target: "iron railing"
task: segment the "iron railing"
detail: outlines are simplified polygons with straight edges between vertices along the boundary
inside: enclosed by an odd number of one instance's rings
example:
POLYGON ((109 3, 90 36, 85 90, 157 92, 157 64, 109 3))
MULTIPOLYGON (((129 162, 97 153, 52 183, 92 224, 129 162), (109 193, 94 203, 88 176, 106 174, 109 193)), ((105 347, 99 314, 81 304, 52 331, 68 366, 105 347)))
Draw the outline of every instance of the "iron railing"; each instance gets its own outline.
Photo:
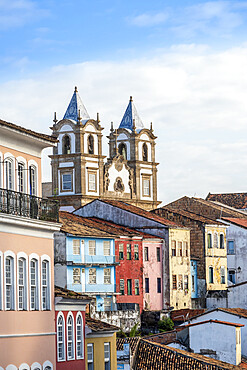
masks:
POLYGON ((47 221, 58 222, 59 220, 59 202, 55 200, 44 199, 31 195, 10 190, 0 188, 0 213, 6 213, 8 214, 47 221))

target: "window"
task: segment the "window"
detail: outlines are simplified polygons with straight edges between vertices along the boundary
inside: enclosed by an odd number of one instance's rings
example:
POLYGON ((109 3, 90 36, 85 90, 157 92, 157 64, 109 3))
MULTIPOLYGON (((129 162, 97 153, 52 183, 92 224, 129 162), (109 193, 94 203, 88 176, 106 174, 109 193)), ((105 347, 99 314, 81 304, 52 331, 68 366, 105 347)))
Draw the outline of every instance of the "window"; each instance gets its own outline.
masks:
POLYGON ((13 190, 14 186, 13 181, 13 163, 11 159, 6 159, 5 162, 5 171, 6 185, 6 189, 11 190, 13 190))
POLYGON ((225 284, 225 267, 221 267, 220 269, 221 283, 221 284, 225 284))
POLYGON ((178 276, 178 288, 179 290, 183 290, 183 276, 184 275, 180 274, 178 276))
POLYGON ((110 256, 110 241, 103 241, 103 244, 104 256, 110 256))
POLYGON ((26 259, 22 258, 19 258, 18 263, 18 309, 21 310, 26 310, 27 308, 27 286, 26 267, 26 259))
POLYGON ((96 284, 96 268, 89 268, 89 284, 96 284))
POLYGON ((149 293, 149 278, 145 278, 145 293, 149 293))
POLYGON ((176 242, 177 241, 173 240, 171 241, 172 255, 172 256, 176 256, 176 242))
POLYGON ((89 343, 91 344, 87 344, 87 360, 88 370, 94 370, 94 349, 93 344, 89 343))
POLYGON ((188 275, 184 275, 184 290, 188 290, 188 275))
POLYGON ((63 137, 62 144, 62 153, 66 155, 67 154, 71 154, 71 144, 70 137, 68 135, 64 135, 63 137))
POLYGON ((96 255, 96 241, 94 240, 89 240, 89 255, 96 255))
POLYGON ((58 316, 57 321, 57 351, 58 361, 62 361, 65 360, 65 337, 64 322, 64 318, 61 312, 58 316))
POLYGON ((228 253, 229 255, 233 255, 235 254, 235 250, 234 241, 229 241, 227 242, 228 248, 228 253))
POLYGON ((111 311, 112 299, 110 298, 104 298, 104 311, 111 311))
POLYGON ((81 284, 81 279, 80 268, 73 268, 73 284, 81 284))
POLYGON ((104 356, 105 370, 110 370, 110 343, 104 343, 104 356))
POLYGON ((148 247, 144 247, 144 261, 148 261, 149 259, 148 247))
POLYGON ((30 191, 30 195, 36 195, 37 193, 37 186, 36 175, 37 177, 36 171, 36 167, 32 166, 29 166, 29 179, 30 191))
POLYGON ((14 310, 15 308, 15 288, 14 269, 14 258, 10 256, 9 256, 5 258, 5 292, 6 310, 14 310))
POLYGON ((195 292, 195 277, 196 276, 192 275, 192 292, 195 292))
POLYGON ((135 295, 139 295, 139 279, 135 279, 135 295))
POLYGON ((134 256, 135 260, 139 260, 139 248, 138 244, 135 244, 134 247, 134 256))
POLYGON ((148 161, 148 148, 146 143, 144 143, 142 147, 142 157, 143 161, 148 161))
POLYGON ((233 270, 229 270, 228 275, 228 280, 234 284, 235 284, 236 279, 235 278, 235 271, 233 270))
POLYGON ((70 173, 66 173, 62 174, 62 190, 64 191, 68 191, 72 190, 72 174, 70 173))
POLYGON ((74 322, 73 317, 71 313, 69 313, 67 319, 67 359, 69 360, 74 359, 74 322))
POLYGON ((142 180, 143 188, 143 196, 145 196, 149 197, 150 195, 150 178, 145 177, 144 176, 142 180))
POLYGON ((209 267, 209 283, 213 284, 214 282, 214 275, 213 277, 214 274, 213 267, 209 267))
POLYGON ((177 276, 176 275, 172 275, 172 280, 173 290, 176 290, 177 288, 177 276))
POLYGON ((157 262, 160 262, 161 260, 160 251, 160 247, 157 247, 156 250, 157 262))
POLYGON ((49 286, 50 288, 49 275, 49 262, 45 260, 43 261, 42 262, 42 309, 45 310, 49 310, 50 308, 50 291, 49 286))
POLYGON ((220 234, 220 249, 224 249, 225 245, 224 247, 224 234, 220 234))
POLYGON ((81 359, 84 357, 83 354, 83 321, 81 313, 79 313, 77 314, 76 323, 76 355, 77 359, 81 359))
POLYGON ((123 295, 125 294, 124 289, 124 279, 120 279, 120 294, 123 295))
POLYGON ((179 241, 178 244, 178 255, 180 256, 184 255, 182 253, 182 242, 179 241))
POLYGON ((94 172, 88 172, 88 191, 95 192, 97 191, 96 182, 96 173, 94 172))
POLYGON ((157 293, 161 293, 161 278, 157 278, 157 293))
POLYGON ((31 292, 30 297, 30 304, 31 310, 38 310, 39 308, 39 302, 38 298, 39 294, 38 283, 38 262, 36 259, 32 259, 30 262, 30 288, 31 292))
POLYGON ((188 252, 188 242, 184 242, 184 252, 186 257, 188 257, 189 253, 188 252))
POLYGON ((104 268, 104 284, 111 284, 111 269, 109 268, 104 268))
POLYGON ((211 234, 207 234, 207 243, 208 249, 211 249, 212 247, 212 235, 211 234))
POLYGON ((216 231, 214 234, 214 248, 218 248, 218 234, 216 231))
POLYGON ((123 244, 119 244, 119 260, 123 260, 124 258, 124 245, 123 244))
POLYGON ((78 239, 73 239, 72 243, 73 245, 73 255, 80 255, 80 240, 78 239))
POLYGON ((127 160, 127 149, 125 144, 123 143, 121 143, 118 148, 119 154, 123 156, 125 160, 126 158, 127 160))
POLYGON ((131 244, 127 244, 127 260, 131 260, 131 244))
POLYGON ((20 163, 18 163, 18 192, 22 192, 23 194, 24 190, 24 164, 20 163))
POLYGON ((94 137, 90 134, 87 139, 88 145, 88 153, 90 154, 94 154, 94 137))
POLYGON ((132 295, 132 279, 127 279, 127 293, 128 295, 132 295))

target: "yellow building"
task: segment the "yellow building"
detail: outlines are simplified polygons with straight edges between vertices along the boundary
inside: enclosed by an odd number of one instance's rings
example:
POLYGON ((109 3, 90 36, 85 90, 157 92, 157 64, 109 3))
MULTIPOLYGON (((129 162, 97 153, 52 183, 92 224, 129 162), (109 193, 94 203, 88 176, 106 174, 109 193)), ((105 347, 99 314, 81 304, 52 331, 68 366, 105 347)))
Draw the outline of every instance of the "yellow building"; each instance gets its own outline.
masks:
POLYGON ((86 318, 85 338, 86 358, 85 356, 86 364, 86 370, 104 370, 102 369, 111 370, 116 370, 117 368, 116 338, 116 332, 119 331, 119 328, 104 322, 87 317, 86 318))
POLYGON ((170 306, 174 306, 174 309, 191 308, 191 290, 190 267, 190 229, 186 228, 173 228, 169 227, 169 264, 170 286, 170 306))
POLYGON ((206 286, 207 290, 226 290, 227 286, 227 260, 226 237, 226 231, 227 227, 222 225, 205 225, 205 258, 206 280, 206 286))

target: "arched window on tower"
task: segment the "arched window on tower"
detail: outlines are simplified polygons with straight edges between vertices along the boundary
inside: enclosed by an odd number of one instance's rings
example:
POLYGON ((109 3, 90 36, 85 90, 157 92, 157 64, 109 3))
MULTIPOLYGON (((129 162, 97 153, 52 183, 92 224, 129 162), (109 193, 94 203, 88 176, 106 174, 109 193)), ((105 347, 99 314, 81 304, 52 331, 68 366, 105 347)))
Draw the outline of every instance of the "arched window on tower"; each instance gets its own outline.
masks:
POLYGON ((90 134, 88 137, 87 142, 88 140, 88 153, 90 154, 94 154, 94 139, 92 135, 90 134))
POLYGON ((63 146, 62 144, 63 152, 62 150, 63 154, 70 154, 71 152, 71 141, 69 136, 68 135, 64 135, 63 138, 63 146))
POLYGON ((121 143, 118 148, 119 152, 119 154, 123 156, 125 160, 126 158, 127 160, 127 149, 126 144, 122 143, 121 143))
POLYGON ((148 148, 146 143, 144 143, 142 147, 142 153, 143 161, 148 161, 148 148))

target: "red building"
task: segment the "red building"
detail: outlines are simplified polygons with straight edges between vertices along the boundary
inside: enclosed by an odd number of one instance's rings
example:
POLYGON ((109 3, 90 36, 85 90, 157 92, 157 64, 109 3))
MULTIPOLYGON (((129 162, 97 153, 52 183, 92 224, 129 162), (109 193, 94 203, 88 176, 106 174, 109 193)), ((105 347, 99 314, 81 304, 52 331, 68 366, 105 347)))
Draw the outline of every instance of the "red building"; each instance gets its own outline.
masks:
POLYGON ((85 370, 85 316, 86 306, 92 301, 89 297, 63 288, 55 287, 55 312, 56 334, 56 369, 60 370, 64 370, 69 368, 75 370, 85 370))

